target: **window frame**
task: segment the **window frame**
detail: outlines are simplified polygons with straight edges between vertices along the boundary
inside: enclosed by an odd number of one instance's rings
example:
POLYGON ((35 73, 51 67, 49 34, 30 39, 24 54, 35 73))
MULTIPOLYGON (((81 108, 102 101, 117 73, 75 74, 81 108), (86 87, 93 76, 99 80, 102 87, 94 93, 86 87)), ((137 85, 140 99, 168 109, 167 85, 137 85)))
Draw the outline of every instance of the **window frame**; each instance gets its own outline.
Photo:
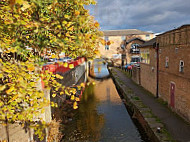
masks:
POLYGON ((183 60, 180 60, 179 65, 179 71, 180 73, 184 73, 184 62, 183 60), (182 62, 183 64, 181 64, 182 62))
POLYGON ((169 68, 169 58, 170 57, 166 56, 165 61, 165 68, 169 68))

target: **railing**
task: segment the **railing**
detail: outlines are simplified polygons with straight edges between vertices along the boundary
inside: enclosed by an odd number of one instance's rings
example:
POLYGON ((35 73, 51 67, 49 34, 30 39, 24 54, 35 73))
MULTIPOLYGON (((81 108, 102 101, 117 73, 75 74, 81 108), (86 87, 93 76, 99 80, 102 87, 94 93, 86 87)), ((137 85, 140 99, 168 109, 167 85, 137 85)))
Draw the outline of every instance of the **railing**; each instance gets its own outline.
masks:
POLYGON ((133 54, 139 54, 140 53, 140 49, 130 49, 130 53, 133 54))

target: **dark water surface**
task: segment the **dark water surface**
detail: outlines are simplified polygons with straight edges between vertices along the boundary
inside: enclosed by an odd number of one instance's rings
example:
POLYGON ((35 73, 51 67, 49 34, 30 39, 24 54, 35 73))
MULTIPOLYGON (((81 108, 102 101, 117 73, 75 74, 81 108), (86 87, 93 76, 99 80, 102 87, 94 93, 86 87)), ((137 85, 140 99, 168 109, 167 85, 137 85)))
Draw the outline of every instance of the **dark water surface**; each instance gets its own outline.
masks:
MULTIPOLYGON (((138 130, 131 119, 119 95, 111 78, 101 81, 91 79, 97 84, 87 86, 81 100, 80 105, 73 120, 68 124, 66 131, 66 135, 64 141, 67 142, 124 142, 144 142, 142 139, 140 134, 138 130)), ((101 69, 101 71, 105 71, 105 69, 101 69)))

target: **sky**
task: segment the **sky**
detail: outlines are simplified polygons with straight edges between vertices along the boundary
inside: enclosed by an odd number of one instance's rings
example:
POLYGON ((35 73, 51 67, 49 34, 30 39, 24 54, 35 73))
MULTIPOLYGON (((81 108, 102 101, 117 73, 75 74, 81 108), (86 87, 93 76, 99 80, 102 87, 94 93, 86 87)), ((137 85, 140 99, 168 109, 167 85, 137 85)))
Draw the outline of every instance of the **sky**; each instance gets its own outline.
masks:
POLYGON ((96 6, 90 6, 86 7, 90 10, 90 12, 100 24, 101 30, 108 30, 129 29, 136 29, 158 33, 166 32, 166 31, 174 29, 181 26, 185 24, 190 24, 190 0, 97 0, 97 3, 98 2, 96 6))

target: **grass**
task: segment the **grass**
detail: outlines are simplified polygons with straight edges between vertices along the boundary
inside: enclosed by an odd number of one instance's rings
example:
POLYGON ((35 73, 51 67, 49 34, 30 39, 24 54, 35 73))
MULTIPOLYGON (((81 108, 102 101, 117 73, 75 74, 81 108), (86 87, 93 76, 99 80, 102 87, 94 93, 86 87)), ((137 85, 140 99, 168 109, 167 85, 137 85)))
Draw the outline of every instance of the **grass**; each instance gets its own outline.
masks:
POLYGON ((134 96, 133 99, 136 100, 140 100, 140 98, 136 96, 134 96))
POLYGON ((118 70, 119 70, 125 74, 128 78, 131 78, 132 77, 130 73, 121 69, 122 68, 118 68, 118 70))

